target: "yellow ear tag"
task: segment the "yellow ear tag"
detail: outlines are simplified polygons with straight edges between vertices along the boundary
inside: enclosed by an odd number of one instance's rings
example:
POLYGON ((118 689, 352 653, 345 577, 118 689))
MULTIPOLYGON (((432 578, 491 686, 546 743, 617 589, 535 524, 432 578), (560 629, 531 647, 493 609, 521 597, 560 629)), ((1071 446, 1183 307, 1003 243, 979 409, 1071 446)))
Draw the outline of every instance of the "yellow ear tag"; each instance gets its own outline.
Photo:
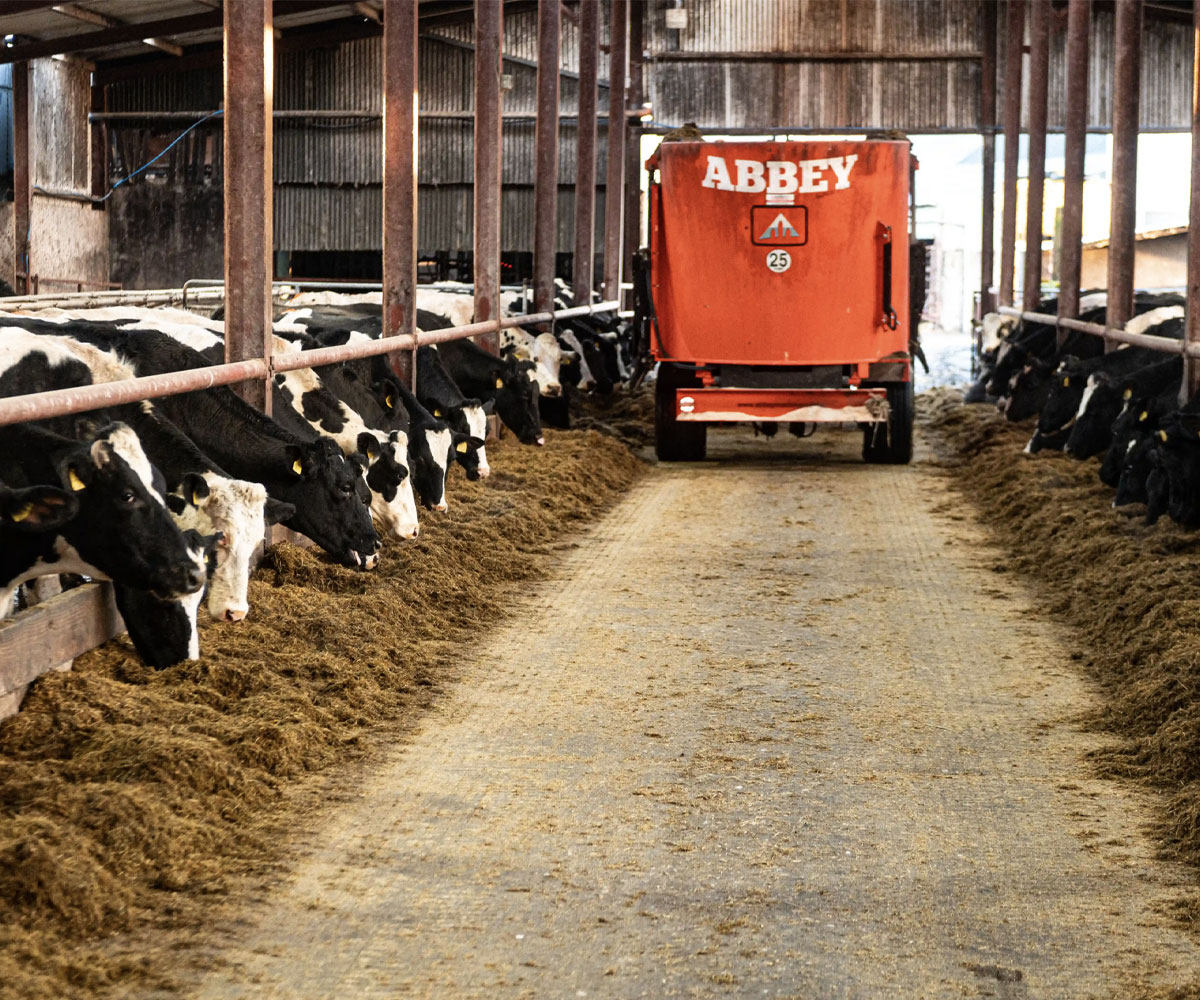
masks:
POLYGON ((503 380, 498 378, 496 381, 496 388, 503 388, 504 384, 503 380))
POLYGON ((201 497, 195 492, 193 492, 192 499, 192 505, 198 508, 201 504, 201 497))
POLYGON ((1070 381, 1069 377, 1064 377, 1063 379, 1063 383, 1062 383, 1064 387, 1069 387, 1070 383, 1070 381))
POLYGON ((11 520, 15 522, 20 522, 28 518, 33 509, 33 503, 26 503, 18 510, 11 514, 11 520))
POLYGON ((440 409, 435 409, 434 412, 434 416, 440 418, 442 415, 442 411, 438 410, 440 409))
POLYGON ((388 394, 385 399, 385 404, 388 409, 394 409, 394 404, 392 394, 388 394))
POLYGON ((1165 443, 1167 439, 1167 433, 1161 429, 1158 433, 1159 439, 1165 443))
POLYGON ((1147 419, 1148 415, 1148 411, 1143 411, 1139 416, 1139 422, 1143 422, 1147 419))
POLYGON ((295 460, 293 464, 293 471, 298 475, 302 474, 302 466, 300 460, 295 460))
POLYGON ((468 450, 468 442, 460 442, 456 447, 456 452, 465 454, 468 450))
POLYGON ((85 483, 79 478, 74 469, 70 469, 68 477, 72 490, 77 492, 85 489, 86 487, 85 483))
POLYGON ((1123 394, 1123 399, 1127 400, 1131 398, 1132 394, 1132 389, 1126 389, 1123 394))

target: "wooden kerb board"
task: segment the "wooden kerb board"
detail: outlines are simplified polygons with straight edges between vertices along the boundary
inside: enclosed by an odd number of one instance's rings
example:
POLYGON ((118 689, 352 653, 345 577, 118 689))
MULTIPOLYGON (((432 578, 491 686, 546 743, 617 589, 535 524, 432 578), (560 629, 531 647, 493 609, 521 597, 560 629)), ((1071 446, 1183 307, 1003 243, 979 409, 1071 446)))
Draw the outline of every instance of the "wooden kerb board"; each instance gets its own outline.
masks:
POLYGON ((0 718, 12 714, 17 710, 25 686, 50 669, 74 658, 125 631, 125 626, 116 608, 111 584, 105 583, 90 583, 50 598, 0 623, 0 718))

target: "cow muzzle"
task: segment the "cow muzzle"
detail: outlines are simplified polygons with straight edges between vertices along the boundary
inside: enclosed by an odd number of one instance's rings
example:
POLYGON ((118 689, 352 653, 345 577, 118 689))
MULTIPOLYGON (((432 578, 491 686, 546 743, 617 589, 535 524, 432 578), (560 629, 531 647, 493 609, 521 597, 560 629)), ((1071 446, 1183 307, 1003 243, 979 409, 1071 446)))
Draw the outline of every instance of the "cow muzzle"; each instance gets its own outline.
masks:
POLYGON ((228 623, 237 622, 244 620, 248 613, 248 608, 244 608, 226 607, 222 614, 220 620, 228 623))

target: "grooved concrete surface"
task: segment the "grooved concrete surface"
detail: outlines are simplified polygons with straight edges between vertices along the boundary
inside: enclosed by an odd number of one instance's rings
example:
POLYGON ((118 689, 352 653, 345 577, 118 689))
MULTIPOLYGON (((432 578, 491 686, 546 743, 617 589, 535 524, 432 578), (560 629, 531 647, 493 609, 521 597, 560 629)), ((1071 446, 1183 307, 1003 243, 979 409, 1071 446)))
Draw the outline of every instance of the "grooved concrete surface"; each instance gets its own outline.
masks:
POLYGON ((659 468, 589 532, 507 624, 467 654, 466 675, 408 744, 362 775, 279 888, 201 952, 209 970, 182 991, 201 998, 551 997, 1034 998, 1128 997, 1136 987, 1184 979, 1200 965, 1196 946, 1156 914, 1183 886, 1184 873, 1156 861, 1142 832, 1145 803, 1124 787, 1091 779, 1081 756, 1098 743, 1069 722, 1092 698, 1069 664, 1072 637, 1041 620, 1020 582, 990 569, 1000 559, 930 467, 866 468, 857 457, 857 434, 767 443, 714 434, 715 462, 659 468))

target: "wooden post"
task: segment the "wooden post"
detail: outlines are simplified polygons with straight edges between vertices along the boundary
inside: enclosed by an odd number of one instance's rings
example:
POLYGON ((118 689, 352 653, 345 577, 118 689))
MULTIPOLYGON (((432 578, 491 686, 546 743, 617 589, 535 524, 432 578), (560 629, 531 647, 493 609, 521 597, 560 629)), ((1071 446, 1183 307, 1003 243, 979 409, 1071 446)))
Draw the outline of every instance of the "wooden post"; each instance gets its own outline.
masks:
MULTIPOLYGON (((1142 0, 1117 0, 1115 23, 1116 54, 1113 85, 1113 166, 1107 282, 1107 325, 1122 328, 1133 314, 1136 212, 1136 176, 1138 140, 1142 18, 1142 0)), ((1114 342, 1106 342, 1109 349, 1117 347, 1114 342)))
MULTIPOLYGON (((417 0, 387 0, 384 11, 383 54, 383 134, 384 146, 383 180, 383 336, 410 334, 415 330, 417 266, 417 185, 416 166, 418 146, 417 117, 418 84, 417 71, 417 0)), ((393 363, 401 379, 415 388, 416 369, 414 352, 396 352, 393 363)))
POLYGON ((1020 107, 1025 0, 1008 0, 1007 19, 1005 72, 1004 127, 1005 132, 1004 179, 1001 243, 1001 272, 998 297, 1000 305, 1012 306, 1014 295, 1017 179, 1019 164, 1020 107))
POLYGON ((31 291, 28 276, 30 269, 29 253, 31 210, 31 167, 29 133, 30 85, 30 63, 24 61, 13 64, 14 209, 13 213, 14 235, 14 272, 27 277, 14 277, 14 289, 27 294, 31 291))
MULTIPOLYGON (((1088 47, 1090 28, 1090 0, 1069 0, 1067 48, 1066 52, 1067 70, 1066 82, 1067 96, 1064 183, 1064 202, 1062 218, 1060 291, 1057 316, 1076 318, 1079 312, 1082 244, 1082 221, 1088 97, 1088 47)), ((1058 337, 1060 346, 1070 331, 1060 329, 1058 337)))
POLYGON ((1046 137, 1048 101, 1050 0, 1030 0, 1030 55, 1028 129, 1029 135, 1027 179, 1028 177, 1023 299, 1025 311, 1036 311, 1040 305, 1040 293, 1042 274, 1042 233, 1046 137))
POLYGON ((577 171, 575 189, 575 237, 573 287, 575 305, 590 304, 593 288, 596 179, 597 111, 597 83, 599 52, 599 3, 583 3, 580 8, 579 99, 577 137, 577 171))
POLYGON ((622 269, 622 221, 624 197, 625 147, 626 130, 625 113, 626 102, 625 98, 628 6, 627 0, 612 0, 610 44, 610 84, 607 141, 607 166, 605 198, 604 298, 611 300, 620 299, 620 281, 622 269))
MULTIPOLYGON (((499 317, 500 273, 502 95, 501 91, 503 12, 501 0, 475 0, 475 56, 474 197, 474 321, 481 322, 499 317)), ((497 332, 478 337, 479 344, 493 353, 499 353, 499 340, 497 332)))
MULTIPOLYGON (((273 166, 272 161, 273 83, 273 45, 272 0, 242 0, 224 5, 224 190, 226 327, 226 362, 271 356, 273 311, 272 307, 273 166)), ((233 387, 244 399, 269 414, 272 407, 268 381, 248 381, 233 387)))
POLYGON ((534 246, 534 297, 536 312, 553 309, 557 226, 556 216, 558 179, 560 48, 561 7, 559 0, 542 0, 538 8, 537 113, 535 131, 536 154, 534 246))

